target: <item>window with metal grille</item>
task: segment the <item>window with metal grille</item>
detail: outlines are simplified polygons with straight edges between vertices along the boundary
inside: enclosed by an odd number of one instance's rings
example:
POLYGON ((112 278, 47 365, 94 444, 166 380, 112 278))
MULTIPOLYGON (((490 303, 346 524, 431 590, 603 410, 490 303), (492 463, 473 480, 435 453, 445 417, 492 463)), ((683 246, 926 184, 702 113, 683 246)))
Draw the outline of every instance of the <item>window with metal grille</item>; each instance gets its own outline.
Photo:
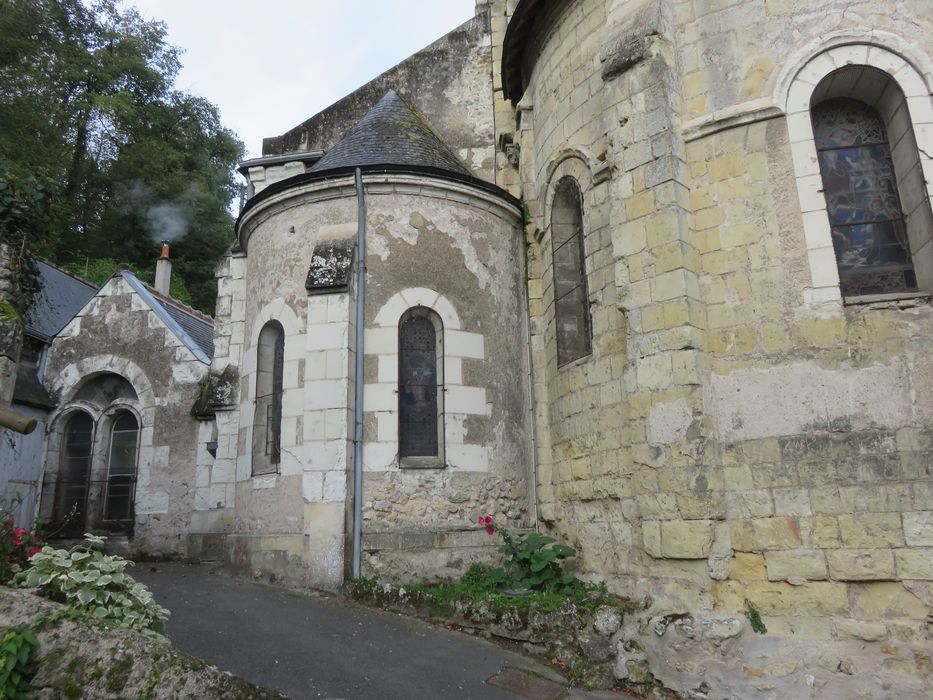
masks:
POLYGON ((564 177, 556 185, 551 214, 551 231, 558 366, 563 365, 590 354, 591 350, 591 336, 589 304, 585 271, 585 255, 583 225, 582 194, 577 181, 571 177, 564 177))
POLYGON ((88 414, 79 411, 73 414, 67 421, 64 432, 59 472, 55 487, 55 510, 53 518, 56 523, 68 522, 76 531, 84 528, 87 510, 87 504, 93 443, 93 420, 88 414))
POLYGON ((133 522, 133 499, 136 481, 137 449, 139 429, 138 423, 134 415, 126 410, 115 415, 111 431, 110 449, 103 515, 103 520, 129 523, 133 522))
POLYGON ((265 325, 260 333, 257 351, 257 367, 252 470, 253 475, 275 472, 281 460, 281 437, 282 413, 284 357, 284 330, 279 322, 271 321, 265 325))
MULTIPOLYGON (((441 404, 439 390, 441 383, 442 354, 440 350, 439 335, 441 330, 440 319, 429 310, 419 307, 408 312, 401 320, 399 330, 399 458, 440 458, 441 436, 441 404)), ((443 466, 439 465, 417 465, 422 466, 443 466)))
POLYGON ((837 98, 818 103, 811 111, 815 140, 843 296, 850 296, 917 291, 917 282, 889 144, 884 122, 875 109, 855 99, 837 98))

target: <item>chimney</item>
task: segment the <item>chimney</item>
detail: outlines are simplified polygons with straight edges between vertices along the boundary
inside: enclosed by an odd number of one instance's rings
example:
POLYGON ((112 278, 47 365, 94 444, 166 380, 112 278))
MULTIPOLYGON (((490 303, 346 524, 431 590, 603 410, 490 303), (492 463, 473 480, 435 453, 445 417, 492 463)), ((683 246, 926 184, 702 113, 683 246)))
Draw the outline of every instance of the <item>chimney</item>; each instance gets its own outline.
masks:
POLYGON ((170 247, 168 241, 162 241, 162 247, 161 254, 156 263, 155 282, 154 286, 156 291, 165 296, 170 296, 171 262, 169 255, 170 247))

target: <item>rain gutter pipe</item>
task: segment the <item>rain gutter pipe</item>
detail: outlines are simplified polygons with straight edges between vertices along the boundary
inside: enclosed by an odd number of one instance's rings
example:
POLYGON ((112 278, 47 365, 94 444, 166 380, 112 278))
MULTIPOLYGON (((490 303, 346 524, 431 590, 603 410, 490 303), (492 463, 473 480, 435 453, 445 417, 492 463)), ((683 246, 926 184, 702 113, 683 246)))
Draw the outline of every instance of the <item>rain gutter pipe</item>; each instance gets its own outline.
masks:
POLYGON ((355 169, 355 183, 358 202, 357 276, 355 331, 355 389, 354 476, 352 568, 352 575, 354 579, 360 578, 361 558, 362 498, 363 419, 364 383, 364 334, 365 320, 364 316, 365 300, 366 210, 365 195, 360 167, 355 169))

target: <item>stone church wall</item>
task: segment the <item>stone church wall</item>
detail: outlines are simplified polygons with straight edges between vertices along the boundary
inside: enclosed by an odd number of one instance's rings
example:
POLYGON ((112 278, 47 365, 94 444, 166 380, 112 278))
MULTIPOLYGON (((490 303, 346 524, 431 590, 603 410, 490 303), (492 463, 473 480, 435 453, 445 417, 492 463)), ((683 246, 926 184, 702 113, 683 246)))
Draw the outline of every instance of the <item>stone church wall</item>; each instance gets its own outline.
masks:
MULTIPOLYGON (((529 87, 516 107, 521 193, 533 217, 527 231, 534 359, 541 523, 581 550, 580 569, 627 593, 649 597, 655 613, 760 611, 772 636, 824 643, 825 654, 847 654, 868 639, 887 646, 894 674, 927 674, 927 618, 933 605, 933 546, 930 391, 933 379, 928 351, 933 328, 928 294, 845 306, 839 296, 834 257, 827 266, 806 227, 809 194, 800 178, 798 132, 776 95, 794 60, 802 67, 821 40, 856 44, 881 43, 898 56, 921 57, 916 71, 929 82, 932 20, 925 4, 769 2, 582 2, 552 3, 537 21, 526 61, 529 87), (577 178, 583 189, 586 269, 593 322, 593 354, 559 369, 556 360, 549 219, 554 182, 567 174, 577 178)), ((792 666, 761 670, 760 688, 801 681, 808 659, 802 648, 773 652, 792 666)), ((903 80, 918 142, 927 138, 931 100, 903 80)), ((899 63, 887 59, 878 69, 906 76, 899 63)), ((499 182, 508 184, 512 172, 503 167, 499 182)))

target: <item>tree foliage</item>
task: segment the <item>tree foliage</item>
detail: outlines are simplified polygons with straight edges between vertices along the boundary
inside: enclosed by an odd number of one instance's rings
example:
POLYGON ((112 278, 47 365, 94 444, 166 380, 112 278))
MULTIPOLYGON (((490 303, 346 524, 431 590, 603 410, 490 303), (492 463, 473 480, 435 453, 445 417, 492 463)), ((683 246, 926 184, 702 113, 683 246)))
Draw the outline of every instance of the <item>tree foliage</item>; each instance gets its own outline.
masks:
POLYGON ((212 270, 232 238, 232 221, 228 206, 238 191, 232 172, 244 149, 234 134, 221 125, 217 108, 207 100, 174 89, 173 83, 180 66, 178 49, 166 44, 164 23, 146 21, 133 9, 122 9, 112 0, 0 0, 0 131, 0 237, 69 269, 98 268, 117 258, 139 271, 152 269, 162 238, 173 239, 174 275, 182 277, 195 306, 212 312, 216 289, 212 270))

